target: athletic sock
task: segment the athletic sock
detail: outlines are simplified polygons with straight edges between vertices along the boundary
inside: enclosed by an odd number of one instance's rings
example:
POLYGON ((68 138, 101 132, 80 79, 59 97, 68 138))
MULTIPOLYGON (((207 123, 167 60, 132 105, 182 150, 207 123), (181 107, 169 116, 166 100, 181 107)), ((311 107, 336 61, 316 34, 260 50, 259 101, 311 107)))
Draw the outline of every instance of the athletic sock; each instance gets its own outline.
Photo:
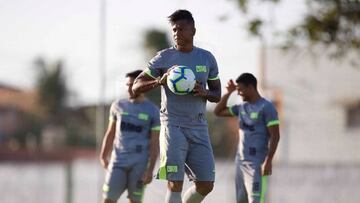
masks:
POLYGON ((183 203, 200 203, 205 197, 201 195, 201 194, 196 191, 196 187, 194 186, 193 186, 187 190, 184 195, 183 199, 183 203))
POLYGON ((165 199, 165 203, 182 203, 181 196, 181 192, 173 192, 169 190, 168 189, 166 195, 165 199))

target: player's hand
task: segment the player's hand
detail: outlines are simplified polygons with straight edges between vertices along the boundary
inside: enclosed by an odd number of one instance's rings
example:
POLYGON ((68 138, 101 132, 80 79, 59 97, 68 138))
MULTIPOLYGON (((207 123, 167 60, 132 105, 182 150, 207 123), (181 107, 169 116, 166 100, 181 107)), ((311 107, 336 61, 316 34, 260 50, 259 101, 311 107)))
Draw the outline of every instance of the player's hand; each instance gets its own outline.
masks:
POLYGON ((143 174, 141 179, 143 184, 148 184, 152 181, 153 175, 152 171, 148 169, 143 173, 143 174))
POLYGON ((227 83, 226 89, 228 93, 231 93, 236 90, 236 86, 232 79, 230 79, 227 83))
POLYGON ((109 162, 107 158, 100 158, 100 161, 102 165, 104 168, 105 169, 109 168, 108 167, 109 162))
POLYGON ((158 78, 158 83, 161 85, 165 85, 167 80, 167 76, 169 75, 166 71, 166 74, 165 72, 159 80, 158 78))
POLYGON ((265 176, 270 176, 272 173, 272 165, 271 161, 265 161, 262 166, 262 175, 265 176))
POLYGON ((206 89, 205 89, 197 80, 193 89, 193 95, 196 96, 206 97, 208 93, 206 89))
POLYGON ((166 85, 167 80, 167 76, 169 75, 171 70, 175 68, 177 65, 173 65, 172 67, 168 69, 166 73, 164 73, 158 81, 159 84, 162 85, 166 85))

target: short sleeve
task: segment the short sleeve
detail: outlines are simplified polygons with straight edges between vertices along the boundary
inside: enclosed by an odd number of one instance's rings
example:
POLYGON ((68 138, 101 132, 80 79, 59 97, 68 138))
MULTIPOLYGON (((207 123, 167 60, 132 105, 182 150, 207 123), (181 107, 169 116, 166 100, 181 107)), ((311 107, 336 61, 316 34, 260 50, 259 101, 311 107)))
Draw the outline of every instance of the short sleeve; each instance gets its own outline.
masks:
POLYGON ((228 107, 229 113, 233 116, 238 116, 239 115, 239 111, 240 105, 235 105, 228 107))
POLYGON ((264 117, 267 128, 268 127, 276 125, 279 125, 279 121, 278 114, 273 104, 269 103, 271 104, 266 105, 264 109, 264 117))
POLYGON ((164 65, 165 61, 163 55, 163 53, 165 52, 162 51, 158 52, 156 56, 155 56, 149 61, 148 66, 144 71, 146 74, 153 78, 158 78, 156 77, 162 76, 162 69, 164 68, 165 64, 164 65))
POLYGON ((210 64, 209 71, 209 75, 208 80, 218 80, 219 78, 219 74, 218 67, 215 57, 210 53, 209 52, 210 57, 209 55, 210 64))

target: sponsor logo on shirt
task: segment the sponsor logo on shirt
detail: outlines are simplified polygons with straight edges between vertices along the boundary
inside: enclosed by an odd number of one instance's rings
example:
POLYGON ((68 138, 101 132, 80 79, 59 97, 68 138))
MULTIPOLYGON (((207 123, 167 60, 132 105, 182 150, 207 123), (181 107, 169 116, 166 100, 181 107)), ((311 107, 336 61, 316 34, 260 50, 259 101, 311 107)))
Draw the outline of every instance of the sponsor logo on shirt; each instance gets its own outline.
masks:
POLYGON ((131 124, 133 123, 129 123, 122 121, 121 124, 120 128, 122 132, 123 131, 134 132, 140 133, 142 130, 142 126, 131 124))
POLYGON ((254 120, 258 119, 258 113, 256 112, 252 112, 250 113, 250 117, 253 121, 254 120))
POLYGON ((167 172, 171 173, 175 173, 178 172, 178 167, 175 165, 168 165, 167 168, 167 172))
POLYGON ((203 65, 197 65, 196 68, 196 72, 205 72, 206 74, 207 70, 207 67, 203 65))
POLYGON ((243 123, 243 129, 245 130, 254 131, 255 129, 256 128, 252 125, 249 125, 245 123, 243 123))
POLYGON ((139 113, 138 116, 139 119, 142 120, 148 120, 149 119, 149 115, 148 115, 144 113, 139 113))

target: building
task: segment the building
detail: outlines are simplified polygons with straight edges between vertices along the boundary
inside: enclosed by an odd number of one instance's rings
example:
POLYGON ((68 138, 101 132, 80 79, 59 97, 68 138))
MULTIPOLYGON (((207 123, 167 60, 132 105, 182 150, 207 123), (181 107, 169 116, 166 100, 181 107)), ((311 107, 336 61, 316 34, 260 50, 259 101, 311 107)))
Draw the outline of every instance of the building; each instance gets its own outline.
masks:
MULTIPOLYGON (((0 84, 0 144, 3 144, 7 142, 11 142, 11 137, 12 137, 19 133, 22 133, 27 124, 25 116, 27 114, 36 114, 37 110, 36 101, 36 93, 28 91, 24 91, 17 88, 2 84, 0 84)), ((15 148, 18 146, 14 146, 15 148)))
POLYGON ((305 49, 285 51, 278 49, 263 49, 261 60, 260 76, 262 86, 267 95, 272 98, 278 106, 281 118, 281 127, 282 135, 277 154, 277 164, 271 188, 270 202, 284 203, 323 202, 329 203, 356 202, 360 200, 358 189, 360 185, 360 67, 350 63, 350 57, 346 57, 341 60, 332 57, 327 49, 315 51, 305 49))

